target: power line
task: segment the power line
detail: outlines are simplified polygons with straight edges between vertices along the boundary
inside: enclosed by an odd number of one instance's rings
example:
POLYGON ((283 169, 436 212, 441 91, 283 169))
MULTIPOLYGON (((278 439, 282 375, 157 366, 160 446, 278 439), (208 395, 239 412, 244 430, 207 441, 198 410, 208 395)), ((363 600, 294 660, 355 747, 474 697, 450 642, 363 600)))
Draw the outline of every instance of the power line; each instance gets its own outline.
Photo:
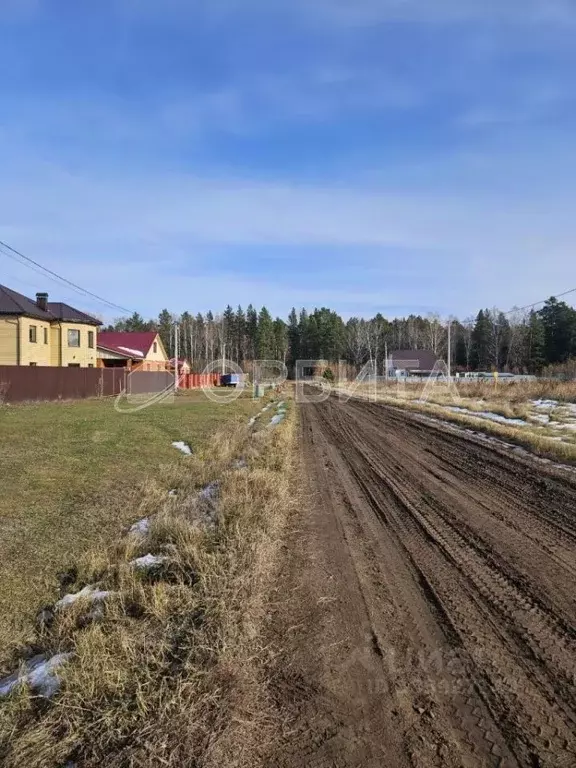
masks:
MULTIPOLYGON (((522 307, 512 309, 501 314, 505 315, 505 316, 516 312, 520 312, 529 309, 544 303, 549 299, 545 299, 522 307)), ((574 288, 558 294, 554 294, 554 298, 561 298, 569 294, 576 292, 576 288, 574 288)))
POLYGON ((88 290, 61 276, 32 259, 26 256, 6 243, 0 240, 0 247, 8 250, 9 252, 0 251, 4 255, 20 263, 19 259, 23 259, 26 266, 39 274, 47 274, 65 284, 82 295, 89 296, 110 307, 129 314, 133 314, 133 311, 109 301, 106 299, 88 290))

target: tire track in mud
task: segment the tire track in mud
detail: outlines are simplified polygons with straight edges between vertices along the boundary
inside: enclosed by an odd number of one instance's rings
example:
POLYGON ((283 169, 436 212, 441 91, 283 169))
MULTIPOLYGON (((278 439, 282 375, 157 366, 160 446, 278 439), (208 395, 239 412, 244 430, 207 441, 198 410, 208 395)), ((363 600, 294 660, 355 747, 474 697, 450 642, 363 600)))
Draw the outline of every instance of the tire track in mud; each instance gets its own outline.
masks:
POLYGON ((303 423, 308 435, 307 460, 321 462, 330 479, 319 492, 332 500, 329 509, 342 520, 352 558, 357 561, 356 573, 383 662, 381 675, 389 687, 399 686, 416 701, 425 690, 428 711, 435 713, 435 722, 428 724, 436 742, 455 746, 458 762, 426 756, 414 765, 576 766, 576 568, 576 484, 545 467, 431 425, 390 407, 354 401, 344 404, 332 398, 325 403, 303 406, 303 423), (396 652, 414 662, 391 666, 388 659, 396 652), (430 669, 429 657, 438 652, 439 670, 430 669))

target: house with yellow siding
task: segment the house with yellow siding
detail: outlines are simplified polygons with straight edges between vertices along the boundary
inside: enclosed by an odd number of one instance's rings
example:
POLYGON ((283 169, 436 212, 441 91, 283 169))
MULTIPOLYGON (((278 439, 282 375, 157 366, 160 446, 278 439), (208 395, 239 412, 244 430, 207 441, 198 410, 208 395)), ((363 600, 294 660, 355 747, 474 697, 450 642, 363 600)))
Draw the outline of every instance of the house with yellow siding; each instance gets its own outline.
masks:
POLYGON ((48 293, 37 293, 35 301, 5 286, 0 285, 0 365, 87 367, 97 367, 97 332, 101 322, 95 318, 63 302, 48 302, 48 293))

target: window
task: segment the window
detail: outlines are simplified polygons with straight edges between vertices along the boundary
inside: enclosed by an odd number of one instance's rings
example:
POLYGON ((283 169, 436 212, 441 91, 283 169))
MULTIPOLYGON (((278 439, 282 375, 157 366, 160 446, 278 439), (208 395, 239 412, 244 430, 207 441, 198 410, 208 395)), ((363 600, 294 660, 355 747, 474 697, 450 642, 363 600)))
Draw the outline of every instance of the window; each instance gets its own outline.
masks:
POLYGON ((44 327, 43 332, 44 330, 44 344, 48 344, 48 328, 44 327))
POLYGON ((68 347, 80 347, 80 331, 75 329, 68 329, 68 347))
POLYGON ((37 366, 37 363, 35 362, 31 362, 30 361, 29 366, 37 366))
POLYGON ((90 363, 88 364, 88 368, 93 368, 94 366, 94 364, 90 363))
POLYGON ((76 367, 80 368, 81 367, 79 363, 70 363, 69 362, 68 367, 76 367))
POLYGON ((32 324, 29 328, 29 340, 32 344, 37 342, 37 326, 32 326, 32 324))
POLYGON ((157 353, 157 342, 154 342, 153 347, 153 352, 156 353, 157 353))
POLYGON ((90 348, 94 348, 94 332, 92 331, 88 331, 88 347, 90 348))

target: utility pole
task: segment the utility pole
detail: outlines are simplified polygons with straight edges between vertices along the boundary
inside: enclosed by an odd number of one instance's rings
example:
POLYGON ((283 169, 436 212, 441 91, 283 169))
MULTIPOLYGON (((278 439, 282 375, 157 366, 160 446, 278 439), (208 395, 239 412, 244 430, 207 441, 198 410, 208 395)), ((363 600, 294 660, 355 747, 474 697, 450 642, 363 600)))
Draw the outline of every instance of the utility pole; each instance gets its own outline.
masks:
POLYGON ((388 368, 389 370, 388 361, 388 343, 389 342, 385 341, 385 378, 386 384, 388 381, 388 368))
POLYGON ((225 374, 225 357, 226 345, 227 344, 223 343, 222 350, 222 374, 225 374))
POLYGON ((179 390, 179 326, 177 322, 174 325, 174 337, 175 359, 175 390, 179 390))

